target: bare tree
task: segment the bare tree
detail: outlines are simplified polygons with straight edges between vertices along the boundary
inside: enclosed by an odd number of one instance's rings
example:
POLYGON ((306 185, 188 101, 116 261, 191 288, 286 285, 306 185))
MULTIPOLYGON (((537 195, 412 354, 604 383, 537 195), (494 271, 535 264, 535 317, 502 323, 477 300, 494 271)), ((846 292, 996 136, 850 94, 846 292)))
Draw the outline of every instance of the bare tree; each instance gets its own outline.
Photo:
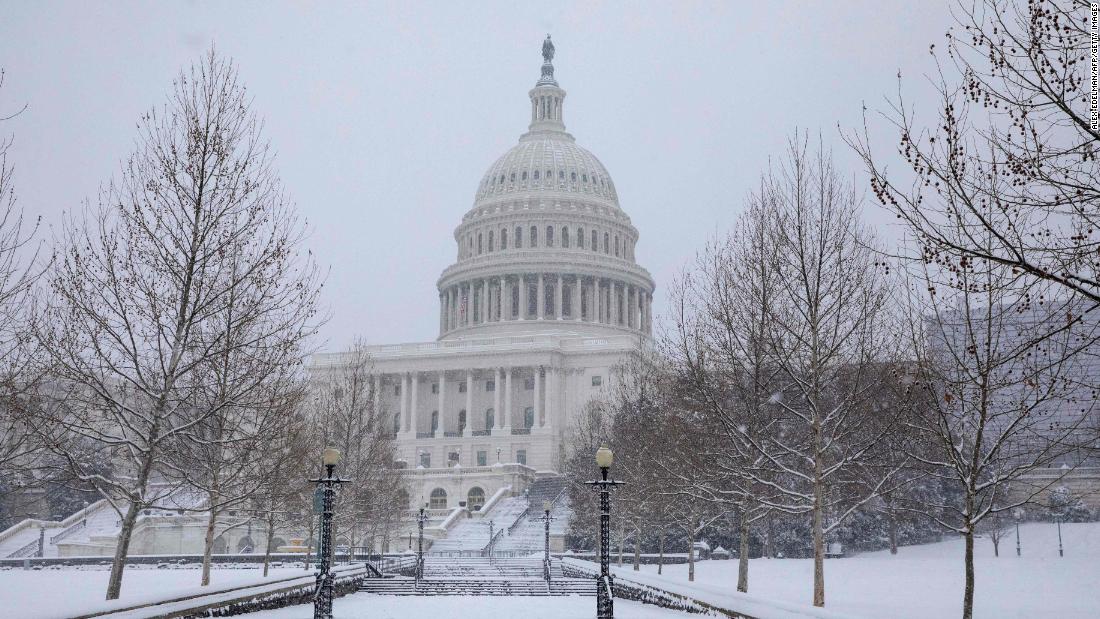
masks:
POLYGON ((196 65, 178 76, 169 103, 142 116, 136 152, 127 161, 118 182, 110 184, 83 218, 69 221, 49 279, 49 304, 34 332, 58 379, 69 388, 66 408, 46 425, 54 429, 50 444, 81 480, 93 484, 120 512, 121 526, 106 597, 118 598, 130 539, 142 509, 156 504, 173 491, 169 475, 180 463, 171 446, 186 441, 203 441, 204 424, 240 402, 251 403, 269 376, 293 370, 305 353, 301 345, 315 328, 318 281, 315 265, 300 251, 303 230, 272 166, 273 158, 234 66, 211 51, 196 65), (112 456, 119 470, 109 478, 86 469, 81 454, 70 447, 83 441, 112 456))
POLYGON ((868 130, 847 139, 866 161, 876 198, 902 221, 913 235, 913 255, 957 263, 964 259, 989 261, 1049 282, 1100 304, 1100 169, 1097 165, 1099 130, 1090 117, 1091 4, 1082 0, 1036 0, 1025 3, 996 0, 961 1, 955 10, 956 26, 948 30, 946 51, 935 54, 937 69, 933 83, 940 100, 938 118, 923 125, 915 121, 915 112, 899 94, 884 117, 901 134, 897 149, 906 171, 890 170, 882 151, 871 147, 868 130), (960 220, 966 220, 968 235, 952 234, 960 220))

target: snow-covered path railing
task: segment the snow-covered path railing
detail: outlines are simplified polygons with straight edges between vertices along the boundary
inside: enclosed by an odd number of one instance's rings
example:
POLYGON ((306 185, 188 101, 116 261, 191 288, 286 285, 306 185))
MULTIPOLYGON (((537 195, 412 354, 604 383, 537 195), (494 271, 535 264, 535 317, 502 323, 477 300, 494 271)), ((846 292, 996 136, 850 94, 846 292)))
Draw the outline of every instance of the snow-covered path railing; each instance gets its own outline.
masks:
MULTIPOLYGON (((124 606, 118 606, 119 602, 106 602, 103 607, 71 619, 169 619, 187 617, 213 617, 233 615, 311 602, 316 582, 316 573, 312 571, 303 575, 283 577, 249 585, 240 585, 204 591, 163 600, 150 600, 143 603, 135 603, 131 600, 124 606)), ((336 594, 340 596, 356 591, 368 573, 366 565, 337 566, 334 570, 336 594)))
MULTIPOLYGON (((654 574, 635 572, 628 568, 612 567, 613 587, 616 597, 695 612, 711 612, 735 619, 860 619, 851 615, 839 613, 816 607, 767 599, 737 592, 726 588, 697 584, 687 584, 672 582, 654 574), (697 609, 693 611, 679 606, 667 606, 665 602, 670 600, 697 609)), ((594 578, 598 575, 598 565, 592 562, 564 557, 562 561, 563 570, 568 574, 584 574, 594 578)))

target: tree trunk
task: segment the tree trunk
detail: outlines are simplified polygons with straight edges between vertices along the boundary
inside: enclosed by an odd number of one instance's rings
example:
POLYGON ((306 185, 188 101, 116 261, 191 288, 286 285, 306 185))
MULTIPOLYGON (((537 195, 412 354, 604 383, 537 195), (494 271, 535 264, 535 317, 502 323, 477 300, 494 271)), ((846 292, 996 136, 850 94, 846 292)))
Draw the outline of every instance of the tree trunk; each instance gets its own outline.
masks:
POLYGON ((747 510, 741 510, 740 527, 739 561, 738 570, 738 579, 737 590, 744 593, 748 591, 749 549, 749 522, 747 510))
POLYGON ((974 536, 972 528, 968 528, 964 535, 965 543, 965 583, 963 613, 963 619, 972 619, 973 613, 973 609, 974 589, 975 585, 974 578, 974 536))
POLYGON ((770 512, 767 517, 765 547, 764 551, 765 557, 770 559, 775 557, 774 540, 774 520, 770 512))
POLYGON ((619 567, 623 566, 624 555, 625 533, 625 525, 620 526, 620 531, 618 547, 618 555, 617 562, 619 567))
MULTIPOLYGON (((694 526, 689 526, 688 535, 688 578, 689 582, 694 582, 695 566, 694 549, 695 533, 694 526)), ((693 518, 691 522, 695 522, 693 518)))
POLYGON ((662 527, 659 532, 658 543, 658 551, 659 549, 658 558, 658 568, 657 572, 661 576, 663 569, 664 548, 665 540, 665 531, 662 527))
POLYGON ((126 513, 122 521, 107 590, 106 599, 111 600, 118 599, 120 594, 122 577, 126 559, 128 555, 128 549, 135 523, 141 508, 141 502, 131 499, 126 513))
POLYGON ((820 454, 815 459, 815 472, 813 518, 814 573, 813 594, 813 606, 818 607, 824 607, 825 600, 824 568, 823 564, 824 554, 824 534, 823 530, 824 508, 823 501, 824 490, 821 478, 822 464, 820 454))
POLYGON ((997 533, 993 533, 990 537, 993 544, 994 548, 995 557, 999 557, 999 547, 1000 535, 997 533))
POLYGON ((897 542, 897 528, 898 528, 896 515, 893 509, 888 509, 888 531, 890 546, 890 551, 892 555, 896 555, 898 553, 897 542))
POLYGON ((263 566, 263 576, 267 578, 269 571, 270 559, 272 547, 271 548, 274 537, 274 529, 273 516, 269 515, 267 522, 267 539, 265 545, 265 554, 263 566))
POLYGON ((208 586, 210 582, 210 571, 211 559, 217 515, 217 509, 210 509, 204 540, 202 568, 200 586, 208 586))
POLYGON ((641 554, 640 549, 641 531, 635 531, 634 548, 634 552, 633 571, 640 571, 640 558, 641 554))

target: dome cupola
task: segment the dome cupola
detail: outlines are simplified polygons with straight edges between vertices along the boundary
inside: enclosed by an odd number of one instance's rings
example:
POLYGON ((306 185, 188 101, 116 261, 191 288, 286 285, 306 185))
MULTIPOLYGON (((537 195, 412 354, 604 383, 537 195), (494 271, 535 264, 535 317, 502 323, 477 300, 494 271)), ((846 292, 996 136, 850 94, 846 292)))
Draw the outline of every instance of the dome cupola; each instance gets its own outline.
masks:
POLYGON ((529 128, 514 146, 495 161, 480 180, 473 205, 456 229, 457 262, 443 272, 438 283, 440 295, 440 339, 550 332, 567 334, 651 332, 650 306, 654 284, 648 272, 633 260, 638 233, 620 207, 612 178, 603 164, 565 130, 563 104, 566 93, 555 79, 553 61, 555 48, 549 36, 543 41, 541 76, 528 94, 531 103, 529 128))

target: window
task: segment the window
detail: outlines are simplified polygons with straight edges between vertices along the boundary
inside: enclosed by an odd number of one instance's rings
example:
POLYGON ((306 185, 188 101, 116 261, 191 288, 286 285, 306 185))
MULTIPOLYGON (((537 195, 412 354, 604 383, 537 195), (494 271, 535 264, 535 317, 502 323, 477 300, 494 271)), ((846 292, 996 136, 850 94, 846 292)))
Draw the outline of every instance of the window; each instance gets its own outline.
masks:
POLYGON ((525 378, 524 385, 524 389, 527 390, 533 390, 534 388, 534 378, 525 378))
POLYGON ((518 464, 527 465, 526 451, 525 449, 516 449, 516 461, 518 464))
POLYGON ((396 413, 393 418, 393 433, 396 434, 400 432, 401 423, 400 417, 400 413, 396 413))
POLYGON ((507 230, 503 228, 500 232, 500 249, 503 250, 507 249, 507 230))
POLYGON ((452 467, 460 463, 460 452, 453 451, 448 453, 448 467, 452 467))
POLYGON ((494 427, 495 417, 493 408, 488 408, 485 413, 485 430, 490 430, 494 427))
POLYGON ((577 235, 577 247, 580 249, 584 249, 585 238, 585 234, 583 228, 579 228, 577 235))
POLYGON ((617 258, 620 254, 620 240, 618 236, 616 234, 614 241, 614 254, 617 258))
POLYGON ((590 246, 593 251, 598 251, 598 233, 595 229, 591 233, 591 242, 590 246))
POLYGON ((482 234, 478 232, 477 237, 477 253, 478 255, 482 254, 483 250, 483 241, 482 234))
POLYGON ((563 227, 561 232, 562 244, 562 248, 570 248, 570 241, 569 232, 567 227, 563 227))
POLYGON ((459 382, 458 387, 459 387, 458 392, 461 393, 466 393, 467 387, 467 385, 465 381, 461 381, 463 382, 459 382))
POLYGON ((598 387, 602 385, 602 376, 598 375, 593 375, 591 378, 591 385, 594 387, 598 387))
POLYGON ((533 248, 537 247, 538 243, 538 230, 536 226, 531 226, 530 230, 529 239, 529 245, 533 248))
POLYGON ((523 171, 522 173, 521 180, 526 181, 528 177, 528 175, 527 171, 523 171))
POLYGON ((554 228, 551 226, 547 226, 546 231, 546 247, 553 247, 554 243, 554 228))
POLYGON ((424 468, 430 468, 431 464, 431 454, 427 452, 420 452, 419 465, 424 468))
POLYGON ((437 488, 432 491, 430 495, 429 508, 432 509, 446 509, 447 505, 447 495, 445 490, 441 488, 437 488))
POLYGON ((438 394, 439 387, 439 383, 433 383, 431 386, 431 393, 434 394, 438 394))
POLYGON ((493 253, 494 249, 494 232, 489 230, 488 235, 488 251, 493 253))
POLYGON ((547 170, 545 176, 547 181, 548 181, 552 180, 553 176, 552 170, 547 170))
POLYGON ((539 180, 540 176, 540 172, 537 170, 536 169, 533 173, 533 179, 535 180, 539 180))
POLYGON ((606 254, 610 253, 610 235, 605 232, 603 242, 604 240, 604 253, 606 254))
POLYGON ((510 175, 510 180, 511 182, 515 182, 516 178, 516 176, 514 172, 513 171, 510 175))
POLYGON ((481 451, 477 451, 476 460, 477 466, 487 466, 487 452, 483 450, 479 450, 481 451))
POLYGON ((571 173, 571 180, 572 182, 576 182, 577 178, 577 175, 575 171, 571 173))
POLYGON ((396 396, 400 396, 401 394, 401 385, 399 384, 395 384, 394 387, 394 395, 396 396))
POLYGON ((515 229, 515 248, 518 249, 522 248, 522 229, 519 225, 515 229))
POLYGON ((430 430, 433 434, 437 431, 438 427, 438 415, 439 417, 438 411, 433 411, 431 415, 430 424, 430 430))
POLYGON ((466 427, 467 413, 465 409, 460 409, 458 417, 458 428, 459 432, 464 432, 466 427))
POLYGON ((587 184, 588 180, 587 174, 582 174, 582 181, 587 184))
POLYGON ((532 428, 534 424, 534 407, 526 407, 524 413, 524 427, 528 429, 532 428))
POLYGON ((479 487, 474 487, 469 490, 467 498, 467 508, 470 510, 480 510, 485 503, 485 491, 479 487))
POLYGON ((485 382, 485 391, 488 392, 494 392, 495 390, 495 380, 488 380, 486 381, 485 382))
POLYGON ((564 180, 565 178, 565 174, 564 170, 559 170, 559 180, 564 180))

